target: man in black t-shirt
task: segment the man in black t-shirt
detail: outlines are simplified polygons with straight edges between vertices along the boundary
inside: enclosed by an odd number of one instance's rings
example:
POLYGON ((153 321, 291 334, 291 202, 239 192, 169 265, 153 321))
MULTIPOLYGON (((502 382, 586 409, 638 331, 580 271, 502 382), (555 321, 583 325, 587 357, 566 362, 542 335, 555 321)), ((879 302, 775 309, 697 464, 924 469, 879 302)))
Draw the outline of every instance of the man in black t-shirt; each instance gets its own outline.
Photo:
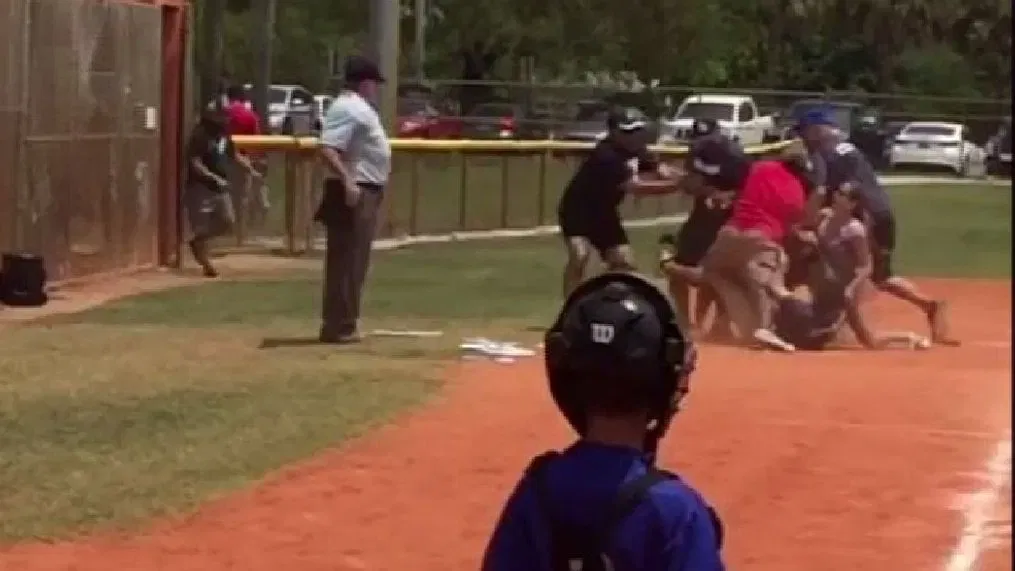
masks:
MULTIPOLYGON (((700 263, 715 240, 719 230, 728 220, 732 205, 751 162, 739 144, 721 133, 715 120, 695 120, 691 145, 685 160, 685 174, 679 187, 694 197, 693 205, 687 220, 682 224, 676 235, 666 234, 661 237, 660 267, 667 278, 669 290, 680 313, 690 321, 690 289, 695 288, 694 320, 690 324, 701 328, 710 307, 719 302, 719 298, 711 287, 704 281, 700 263), (720 163, 717 170, 701 161, 698 150, 707 145, 718 145, 727 151, 720 154, 731 158, 720 163)), ((723 311, 717 308, 714 330, 719 333, 727 322, 723 311)))
POLYGON ((227 118, 220 108, 214 107, 202 111, 200 120, 190 135, 186 151, 187 167, 184 203, 192 236, 189 245, 192 253, 206 277, 217 277, 217 271, 210 261, 209 240, 232 232, 236 217, 227 177, 230 161, 235 161, 247 169, 255 178, 260 176, 245 157, 238 155, 227 131, 227 118))
POLYGON ((564 272, 563 287, 565 297, 582 281, 593 247, 610 271, 630 271, 634 269, 633 256, 618 208, 628 194, 649 195, 676 192, 676 182, 672 171, 649 156, 646 141, 644 120, 630 109, 613 109, 608 116, 608 136, 598 143, 579 168, 567 186, 558 206, 558 221, 568 249, 568 261, 564 272))

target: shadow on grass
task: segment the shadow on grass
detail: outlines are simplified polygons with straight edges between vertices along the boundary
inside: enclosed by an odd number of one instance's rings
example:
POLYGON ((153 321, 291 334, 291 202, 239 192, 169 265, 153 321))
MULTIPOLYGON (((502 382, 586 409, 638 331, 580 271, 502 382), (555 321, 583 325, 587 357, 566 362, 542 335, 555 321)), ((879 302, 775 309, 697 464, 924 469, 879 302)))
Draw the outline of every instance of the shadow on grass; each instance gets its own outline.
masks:
POLYGON ((268 337, 261 340, 258 349, 263 349, 268 350, 282 348, 294 348, 319 346, 328 345, 316 336, 308 336, 306 337, 268 337))

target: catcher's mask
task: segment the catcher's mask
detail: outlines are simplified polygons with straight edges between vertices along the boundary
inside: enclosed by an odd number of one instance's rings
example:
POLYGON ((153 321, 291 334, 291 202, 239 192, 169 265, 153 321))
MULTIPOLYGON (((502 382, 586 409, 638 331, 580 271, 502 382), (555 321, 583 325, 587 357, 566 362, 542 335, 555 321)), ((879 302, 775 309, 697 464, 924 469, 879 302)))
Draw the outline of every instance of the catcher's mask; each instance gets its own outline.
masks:
POLYGON ((646 278, 631 273, 609 272, 585 281, 568 297, 558 317, 545 337, 545 364, 553 399, 573 429, 580 435, 586 434, 587 412, 583 384, 593 379, 602 379, 625 384, 647 408, 650 416, 645 449, 651 456, 688 390, 689 376, 695 366, 695 353, 691 342, 678 325, 677 315, 667 296, 646 278))

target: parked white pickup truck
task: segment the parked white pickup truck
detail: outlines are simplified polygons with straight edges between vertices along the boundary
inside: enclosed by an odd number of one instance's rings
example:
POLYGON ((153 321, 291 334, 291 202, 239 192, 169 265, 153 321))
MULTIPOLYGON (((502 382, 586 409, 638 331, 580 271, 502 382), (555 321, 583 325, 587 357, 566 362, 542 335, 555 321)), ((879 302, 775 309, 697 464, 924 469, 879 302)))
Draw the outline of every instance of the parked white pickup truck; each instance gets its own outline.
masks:
POLYGON ((681 142, 689 140, 694 119, 712 119, 717 121, 722 131, 745 146, 760 145, 765 139, 766 134, 774 129, 773 116, 761 116, 752 97, 743 95, 715 94, 693 94, 682 101, 672 118, 661 121, 660 137, 659 142, 663 144, 681 142))

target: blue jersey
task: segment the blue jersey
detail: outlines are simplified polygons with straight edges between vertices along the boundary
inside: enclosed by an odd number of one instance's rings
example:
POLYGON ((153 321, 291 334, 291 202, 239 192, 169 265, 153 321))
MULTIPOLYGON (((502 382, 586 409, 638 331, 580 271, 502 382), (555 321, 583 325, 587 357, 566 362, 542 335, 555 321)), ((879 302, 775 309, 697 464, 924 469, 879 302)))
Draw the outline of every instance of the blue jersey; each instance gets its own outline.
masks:
POLYGON ((891 205, 889 195, 878 179, 875 170, 864 154, 851 143, 843 141, 825 143, 810 155, 814 167, 815 183, 819 186, 823 186, 830 191, 847 182, 856 184, 862 206, 870 214, 882 214, 891 212, 891 205))
MULTIPOLYGON (((552 505, 542 505, 544 498, 530 473, 520 481, 505 506, 484 556, 482 571, 551 571, 550 523, 545 516, 549 510, 557 521, 577 526, 605 526, 609 509, 623 485, 644 475, 650 468, 641 452, 633 449, 579 441, 546 465, 543 484, 552 505)), ((606 550, 617 571, 724 571, 720 555, 720 532, 715 514, 696 491, 676 478, 660 482, 649 489, 646 498, 625 517, 614 530, 606 550)))

